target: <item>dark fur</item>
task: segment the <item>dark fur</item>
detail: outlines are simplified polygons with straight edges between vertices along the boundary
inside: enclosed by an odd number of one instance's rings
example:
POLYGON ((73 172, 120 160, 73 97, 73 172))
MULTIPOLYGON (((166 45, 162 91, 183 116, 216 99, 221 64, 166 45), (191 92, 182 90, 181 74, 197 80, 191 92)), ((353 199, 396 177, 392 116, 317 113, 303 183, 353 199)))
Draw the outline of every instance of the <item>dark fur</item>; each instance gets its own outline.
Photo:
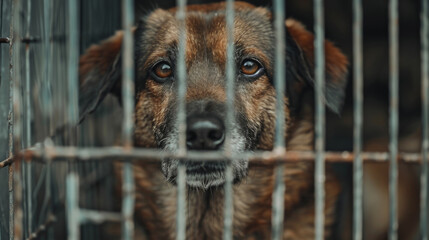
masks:
MULTIPOLYGON (((258 59, 266 71, 255 79, 249 79, 237 73, 236 94, 237 142, 243 140, 243 145, 235 144, 236 151, 261 149, 270 151, 273 146, 274 127, 275 91, 273 84, 273 69, 275 48, 271 13, 263 8, 256 8, 248 3, 236 2, 235 38, 237 69, 243 59, 250 57, 258 59)), ((161 59, 176 63, 178 31, 174 9, 164 10, 157 9, 140 22, 135 33, 136 91, 135 126, 135 147, 165 148, 175 150, 175 138, 170 136, 175 130, 176 84, 175 79, 161 84, 155 81, 149 73, 152 66, 161 59)), ((226 42, 224 2, 213 4, 188 6, 186 25, 187 29, 187 42, 186 59, 188 88, 186 99, 188 108, 187 115, 192 115, 191 109, 202 108, 223 118, 225 111, 222 106, 226 101, 225 84, 226 42)), ((313 104, 305 97, 313 85, 313 36, 298 22, 289 19, 286 23, 286 37, 287 89, 285 100, 286 122, 285 136, 288 150, 313 150, 313 104)), ((177 160, 165 159, 162 166, 136 163, 134 167, 136 182, 136 215, 146 231, 144 238, 155 239, 175 239, 176 186, 167 182, 166 178, 174 183, 177 160)), ((270 237, 271 201, 273 186, 273 168, 248 165, 247 160, 233 160, 234 176, 239 184, 234 184, 234 238, 265 239, 270 237)), ((120 73, 119 61, 122 35, 118 34, 99 45, 93 46, 82 56, 80 64, 81 98, 81 119, 94 110, 109 90, 119 93, 120 73)), ((286 183, 284 239, 314 239, 313 163, 287 163, 284 178, 286 183)), ((211 182, 203 187, 188 187, 187 222, 187 239, 221 239, 223 223, 223 190, 220 186, 224 177, 222 172, 207 176, 211 182)), ((335 112, 339 112, 343 100, 347 60, 343 54, 326 40, 326 105, 335 112)), ((334 209, 339 191, 338 184, 328 169, 326 177, 326 237, 331 233, 330 228, 334 221, 334 209)))

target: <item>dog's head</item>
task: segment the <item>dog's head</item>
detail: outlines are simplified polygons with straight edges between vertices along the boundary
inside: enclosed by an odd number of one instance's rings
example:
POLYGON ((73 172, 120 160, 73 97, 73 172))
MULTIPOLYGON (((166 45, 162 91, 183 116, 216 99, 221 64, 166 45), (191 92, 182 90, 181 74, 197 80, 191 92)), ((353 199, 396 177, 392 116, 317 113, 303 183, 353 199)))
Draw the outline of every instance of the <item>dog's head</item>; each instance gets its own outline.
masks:
MULTIPOLYGON (((214 4, 188 6, 186 21, 186 61, 187 82, 186 105, 187 129, 187 147, 191 150, 222 150, 225 146, 226 88, 226 52, 227 38, 224 2, 214 4)), ((273 83, 273 71, 275 51, 273 21, 270 11, 264 8, 258 8, 244 2, 236 2, 235 7, 235 24, 234 33, 236 77, 235 84, 235 105, 236 121, 232 127, 232 150, 238 153, 248 150, 272 148, 275 120, 275 89, 273 83)), ((135 142, 138 147, 157 147, 174 151, 178 148, 178 128, 176 124, 177 90, 177 76, 176 61, 178 53, 179 25, 175 17, 176 9, 164 10, 159 9, 152 12, 139 23, 135 31, 136 95, 135 122, 135 142)), ((93 46, 81 57, 80 68, 81 93, 80 98, 81 118, 93 111, 108 92, 120 95, 121 55, 122 33, 119 33, 99 45, 93 46)), ((285 26, 287 34, 286 41, 286 54, 287 89, 285 100, 286 122, 288 126, 299 109, 300 97, 305 88, 313 86, 313 35, 299 23, 293 20, 287 20, 285 26)), ((325 42, 326 60, 326 104, 333 112, 338 112, 343 101, 347 60, 343 54, 329 42, 325 42)), ((187 162, 187 182, 189 186, 205 188, 224 184, 224 162, 187 162)), ((167 179, 174 182, 177 173, 178 159, 163 159, 162 170, 167 179)), ((237 159, 232 162, 235 181, 239 181, 246 175, 248 163, 246 159, 237 159)))

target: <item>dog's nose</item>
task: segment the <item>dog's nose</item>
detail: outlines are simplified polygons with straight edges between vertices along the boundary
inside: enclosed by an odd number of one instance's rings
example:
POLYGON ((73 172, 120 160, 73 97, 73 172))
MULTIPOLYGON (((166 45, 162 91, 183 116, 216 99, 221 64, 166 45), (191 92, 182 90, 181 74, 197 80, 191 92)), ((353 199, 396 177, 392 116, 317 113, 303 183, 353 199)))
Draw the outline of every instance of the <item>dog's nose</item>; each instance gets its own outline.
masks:
POLYGON ((206 117, 194 116, 187 119, 187 146, 189 149, 200 150, 214 150, 218 149, 223 144, 225 137, 225 129, 223 124, 221 120, 216 117, 206 117))

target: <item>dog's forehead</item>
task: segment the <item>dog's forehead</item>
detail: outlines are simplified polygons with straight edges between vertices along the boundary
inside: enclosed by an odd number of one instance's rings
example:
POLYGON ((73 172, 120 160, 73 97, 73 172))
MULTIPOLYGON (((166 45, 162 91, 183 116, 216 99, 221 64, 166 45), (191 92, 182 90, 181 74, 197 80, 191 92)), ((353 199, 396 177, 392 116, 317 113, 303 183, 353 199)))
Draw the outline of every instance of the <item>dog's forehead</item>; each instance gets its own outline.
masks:
MULTIPOLYGON (((201 57, 210 57, 220 64, 224 64, 226 56, 227 34, 225 15, 225 3, 216 3, 218 4, 198 5, 192 5, 187 8, 186 27, 187 45, 186 56, 187 62, 201 57)), ((234 39, 235 44, 243 49, 257 49, 263 52, 269 52, 273 39, 273 34, 271 20, 271 14, 266 8, 257 8, 249 4, 237 2, 235 6, 234 39)), ((173 49, 177 49, 177 45, 180 31, 179 24, 175 16, 176 9, 168 10, 156 10, 146 18, 142 42, 143 47, 149 59, 157 56, 164 55, 173 49)))

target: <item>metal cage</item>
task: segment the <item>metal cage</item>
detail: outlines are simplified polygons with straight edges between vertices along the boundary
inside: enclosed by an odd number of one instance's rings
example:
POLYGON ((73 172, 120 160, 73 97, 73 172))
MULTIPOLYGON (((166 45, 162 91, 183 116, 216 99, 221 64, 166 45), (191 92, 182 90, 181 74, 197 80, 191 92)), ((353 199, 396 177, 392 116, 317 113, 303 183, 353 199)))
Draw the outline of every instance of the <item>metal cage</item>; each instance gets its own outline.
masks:
MULTIPOLYGON (((133 0, 122 0, 122 28, 124 32, 122 72, 123 106, 122 147, 104 146, 83 147, 78 144, 78 136, 83 132, 78 126, 78 67, 79 51, 87 47, 80 46, 80 35, 85 27, 80 21, 87 14, 84 10, 85 1, 17 0, 2 0, 1 5, 1 36, 0 123, 0 157, 5 157, 0 163, 0 206, 8 206, 8 210, 0 208, 0 239, 35 239, 40 238, 55 239, 55 233, 51 226, 56 222, 65 221, 69 240, 75 240, 85 236, 90 239, 97 235, 94 225, 107 221, 122 223, 122 239, 133 239, 134 180, 131 161, 154 161, 167 157, 175 157, 181 159, 223 159, 227 162, 236 157, 229 148, 221 152, 195 152, 186 150, 185 139, 186 128, 184 99, 186 92, 185 49, 185 31, 181 31, 178 61, 179 82, 178 93, 179 151, 175 152, 133 148, 134 66, 132 31, 135 13, 133 0), (116 160, 124 161, 123 197, 120 211, 111 211, 80 206, 79 183, 82 179, 76 172, 86 172, 96 180, 109 172, 109 168, 97 163, 101 160, 116 160), (63 139, 54 142, 51 136, 57 127, 56 123, 65 123, 63 139), (33 23, 32 14, 44 15, 42 22, 33 23), (32 56, 36 51, 45 59, 40 63, 32 56), (35 127, 42 129, 40 136, 31 136, 35 127), (66 64, 56 64, 54 72, 52 63, 67 58, 66 64), (39 101, 47 108, 34 110, 37 104, 33 101, 39 101), (63 17, 61 26, 49 25, 63 17), (53 90, 61 91, 61 96, 54 96, 53 90), (88 169, 97 169, 93 177, 88 169), (65 206, 60 205, 61 199, 65 200, 65 206), (35 139, 43 140, 36 144, 35 139), (43 207, 35 209, 37 204, 43 207)), ((284 161, 315 161, 315 239, 324 239, 324 200, 325 162, 353 162, 353 240, 363 239, 362 196, 363 161, 390 162, 389 194, 390 206, 389 240, 398 239, 397 205, 398 161, 417 162, 421 165, 420 239, 428 239, 428 233, 429 101, 429 5, 428 0, 421 0, 421 61, 422 153, 398 153, 398 88, 399 84, 398 51, 398 0, 389 0, 390 96, 390 135, 389 152, 362 152, 363 110, 363 63, 362 0, 353 0, 353 68, 354 138, 353 152, 325 152, 324 68, 324 0, 314 0, 315 64, 315 152, 301 152, 287 151, 282 133, 284 127, 283 92, 285 85, 285 59, 282 53, 286 47, 284 39, 285 4, 283 0, 274 0, 274 11, 276 35, 275 84, 277 90, 276 123, 275 147, 273 151, 249 152, 241 154, 251 161, 274 165, 276 169, 275 189, 272 199, 272 239, 281 239, 284 217, 283 194, 287 189, 280 174, 284 171, 284 161)), ((234 20, 233 0, 228 0, 226 20, 228 32, 227 57, 227 120, 229 125, 234 122, 233 105, 234 90, 233 37, 234 20)), ((185 167, 181 165, 178 170, 177 225, 177 239, 185 239, 186 223, 185 167)), ((224 225, 223 239, 232 239, 232 170, 229 166, 226 171, 224 225)), ((177 0, 178 12, 176 16, 184 29, 186 0, 177 0)), ((111 183, 102 187, 104 196, 110 196, 111 183)), ((114 1, 101 2, 107 4, 120 5, 114 1)), ((231 141, 231 136, 227 135, 227 141, 231 141)), ((112 13, 119 20, 119 15, 112 13)))

